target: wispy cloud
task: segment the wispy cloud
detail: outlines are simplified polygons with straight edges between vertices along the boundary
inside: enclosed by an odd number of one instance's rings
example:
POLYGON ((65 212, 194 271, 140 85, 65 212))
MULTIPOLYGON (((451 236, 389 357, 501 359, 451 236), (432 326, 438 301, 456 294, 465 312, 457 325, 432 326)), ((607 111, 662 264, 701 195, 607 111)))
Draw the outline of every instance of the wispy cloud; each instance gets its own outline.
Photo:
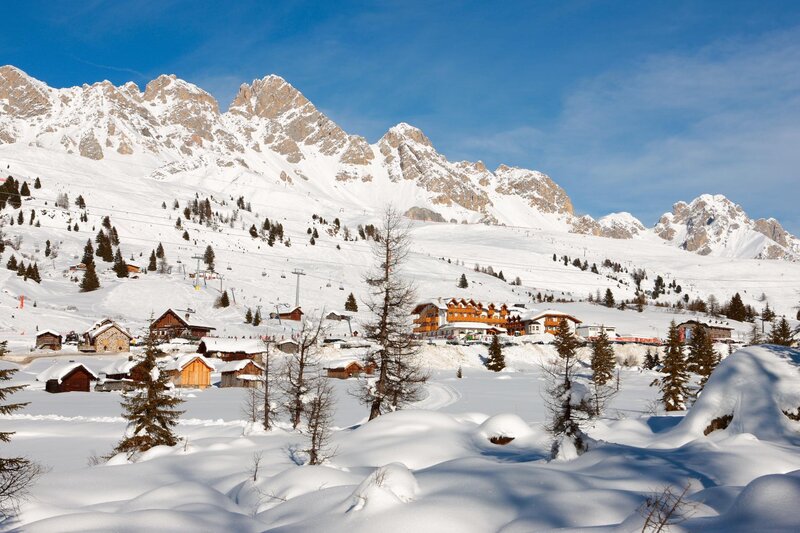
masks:
POLYGON ((755 216, 774 215, 785 220, 794 232, 800 231, 796 214, 800 185, 800 27, 754 39, 728 40, 712 44, 693 53, 649 56, 629 69, 608 72, 587 80, 568 93, 558 117, 541 129, 523 126, 481 137, 465 136, 458 147, 477 156, 483 150, 494 156, 519 160, 524 155, 527 163, 549 173, 570 192, 577 206, 597 214, 636 206, 635 213, 651 222, 673 202, 706 192, 724 193, 755 216))

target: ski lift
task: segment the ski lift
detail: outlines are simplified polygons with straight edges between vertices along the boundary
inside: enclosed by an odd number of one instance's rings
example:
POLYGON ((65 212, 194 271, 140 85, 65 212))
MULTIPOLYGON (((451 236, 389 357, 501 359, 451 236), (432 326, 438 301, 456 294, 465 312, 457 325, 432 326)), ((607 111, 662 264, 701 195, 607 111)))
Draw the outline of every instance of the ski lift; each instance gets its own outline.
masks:
POLYGON ((179 258, 176 262, 179 264, 183 263, 182 262, 179 258))
POLYGON ((344 288, 342 284, 339 285, 339 290, 344 291, 344 288))
POLYGON ((230 263, 229 265, 228 263, 227 270, 232 270, 231 265, 230 267, 230 263))
POLYGON ((327 284, 326 282, 326 287, 330 288, 331 286, 330 280, 328 280, 327 284))
POLYGON ((282 272, 280 277, 285 279, 286 277, 285 273, 283 272, 282 272))
POLYGON ((262 277, 266 277, 267 274, 265 270, 262 270, 262 277))

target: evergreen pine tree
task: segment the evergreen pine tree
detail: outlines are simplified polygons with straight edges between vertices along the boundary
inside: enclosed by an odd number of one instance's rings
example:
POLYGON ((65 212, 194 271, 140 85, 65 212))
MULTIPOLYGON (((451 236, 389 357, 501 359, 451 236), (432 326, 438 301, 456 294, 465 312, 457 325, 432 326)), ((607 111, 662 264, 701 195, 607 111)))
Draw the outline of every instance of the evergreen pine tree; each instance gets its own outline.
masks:
POLYGON ((316 242, 314 237, 312 236, 310 239, 309 243, 312 245, 315 245, 316 242))
POLYGON ((159 260, 165 257, 165 252, 162 243, 159 242, 159 243, 156 249, 156 256, 159 260))
POLYGON ((22 196, 30 196, 30 190, 28 185, 26 181, 24 181, 21 186, 19 194, 22 196))
POLYGON ((80 208, 82 209, 86 208, 86 204, 84 198, 80 195, 79 194, 75 201, 75 205, 80 208))
POLYGON ((605 306, 609 308, 613 308, 615 305, 615 300, 612 292, 610 288, 607 288, 604 299, 603 301, 605 306))
POLYGON ((748 345, 757 345, 762 344, 763 340, 761 333, 758 328, 758 326, 754 323, 751 328, 750 334, 748 340, 748 345))
POLYGON ((118 248, 114 256, 114 262, 113 269, 116 274, 118 278, 124 278, 128 277, 128 271, 127 266, 125 262, 122 257, 121 253, 118 248))
POLYGON ((660 388, 662 395, 662 401, 666 411, 676 411, 684 409, 687 396, 687 389, 688 375, 686 369, 686 363, 683 352, 683 344, 680 339, 678 328, 673 320, 669 328, 667 344, 663 361, 662 373, 667 374, 660 379, 660 388))
POLYGON ((95 254, 106 262, 112 262, 114 253, 109 238, 103 230, 100 230, 95 240, 97 246, 95 254))
POLYGON ((95 270, 95 266, 94 262, 86 263, 86 269, 83 280, 80 285, 80 292, 90 292, 95 290, 100 287, 100 283, 95 270))
POLYGON ((230 306, 230 302, 227 290, 224 290, 220 296, 217 300, 215 306, 218 307, 228 307, 230 306))
POLYGON ((14 255, 11 255, 5 267, 9 270, 16 271, 18 267, 17 261, 14 255))
POLYGON ((155 345, 154 336, 148 336, 143 360, 139 364, 141 380, 136 382, 136 390, 125 398, 122 403, 124 411, 123 417, 129 422, 127 434, 113 451, 130 455, 146 451, 155 446, 175 446, 179 440, 173 431, 182 412, 175 408, 183 401, 170 393, 169 379, 166 373, 157 365, 156 357, 158 350, 155 345))
POLYGON ((648 346, 643 362, 643 368, 647 370, 653 370, 655 367, 655 363, 652 351, 648 346))
POLYGON ((34 189, 40 189, 41 187, 41 182, 39 177, 36 177, 34 183, 34 189))
POLYGON ((731 299, 727 307, 726 315, 729 319, 739 321, 745 321, 747 317, 747 310, 738 292, 731 298, 731 299))
POLYGON ((215 254, 211 245, 208 245, 205 251, 203 259, 208 269, 212 271, 214 270, 215 254))
POLYGON ((261 312, 260 314, 260 309, 257 308, 256 312, 253 316, 253 318, 252 322, 253 326, 259 326, 262 321, 261 312))
POLYGON ((458 288, 468 288, 468 282, 466 277, 464 273, 462 273, 458 283, 458 288))
POLYGON ((18 213, 17 222, 19 225, 23 225, 24 223, 24 216, 22 211, 21 211, 18 213))
POLYGON ((187 241, 191 240, 190 239, 190 236, 187 230, 184 230, 183 235, 182 233, 182 238, 187 241))
POLYGON ((245 316, 245 323, 250 324, 252 323, 253 319, 253 314, 251 309, 249 308, 248 307, 245 316))
POLYGON ((112 225, 111 227, 110 217, 108 216, 104 216, 102 220, 102 225, 105 229, 110 230, 111 230, 112 225))
POLYGON ((41 277, 38 268, 38 264, 34 262, 32 269, 31 275, 29 275, 30 279, 31 279, 37 283, 41 283, 41 277))
POLYGON ((81 262, 85 265, 87 265, 94 262, 94 250, 91 239, 88 239, 86 244, 84 248, 84 253, 81 262))
POLYGON ((351 292, 347 298, 345 304, 344 309, 349 312, 358 312, 358 305, 356 300, 352 292, 351 292))
POLYGON ((44 250, 44 252, 46 257, 49 257, 51 253, 51 244, 50 240, 46 240, 45 252, 44 250))
POLYGON ((597 385, 604 385, 612 380, 616 364, 614 351, 604 327, 601 326, 601 332, 592 343, 591 367, 593 372, 592 377, 592 381, 597 385))
POLYGON ((777 323, 773 324, 771 331, 768 337, 767 343, 782 346, 791 346, 793 342, 793 333, 785 317, 782 317, 777 323))
MULTIPOLYGON (((18 500, 25 495, 30 484, 41 471, 40 466, 22 457, 13 457, 11 458, 0 458, 0 515, 4 520, 13 511, 18 500)), ((10 396, 24 389, 25 385, 12 385, 10 386, 0 386, 0 402, 7 402, 10 396)), ((7 416, 25 407, 28 402, 21 403, 0 403, 0 415, 7 416)), ((0 382, 11 380, 17 369, 13 368, 0 369, 0 382)), ((10 441, 15 432, 3 431, 0 435, 0 442, 6 443, 10 441)), ((7 353, 7 341, 3 340, 0 344, 0 358, 7 353)))
POLYGON ((498 336, 494 334, 488 352, 489 356, 486 362, 486 368, 491 371, 498 372, 505 368, 505 362, 498 336))
POLYGON ((157 269, 157 261, 155 253, 155 251, 151 251, 147 268, 147 271, 156 271, 157 269))
POLYGON ((712 340, 703 326, 694 326, 688 345, 689 351, 686 367, 687 371, 698 374, 701 377, 699 385, 701 390, 716 365, 718 358, 713 346, 712 340))
POLYGON ((249 234, 254 238, 258 237, 258 231, 254 223, 249 229, 249 234))
POLYGON ((17 271, 17 275, 20 277, 24 277, 26 280, 27 269, 26 264, 25 266, 24 261, 22 261, 18 264, 17 271))
POLYGON ((115 226, 111 228, 110 235, 110 241, 113 246, 119 246, 119 242, 120 244, 118 233, 115 226))

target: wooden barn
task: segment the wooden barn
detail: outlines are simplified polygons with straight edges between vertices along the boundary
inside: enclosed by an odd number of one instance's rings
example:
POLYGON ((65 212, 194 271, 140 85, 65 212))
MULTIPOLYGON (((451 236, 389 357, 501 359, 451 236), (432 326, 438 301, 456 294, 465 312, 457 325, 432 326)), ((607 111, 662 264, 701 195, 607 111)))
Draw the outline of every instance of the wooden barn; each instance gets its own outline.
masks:
POLYGON ((99 371, 102 376, 94 390, 104 392, 121 390, 126 391, 133 390, 136 386, 136 382, 142 380, 141 372, 136 373, 136 369, 140 362, 132 357, 127 359, 114 361, 99 371), (137 376, 136 380, 133 376, 137 376))
POLYGON ((176 387, 187 388, 198 388, 203 389, 211 386, 211 373, 215 369, 202 355, 196 354, 188 354, 173 359, 164 366, 164 370, 170 378, 170 380, 176 387))
POLYGON ((89 392, 91 389, 91 382, 97 380, 97 376, 83 364, 72 361, 65 363, 56 363, 36 377, 37 381, 45 382, 45 390, 50 393, 75 392, 89 392))
POLYGON ((215 357, 227 361, 234 361, 247 359, 261 361, 266 351, 266 345, 259 339, 242 339, 210 337, 203 337, 196 351, 206 357, 215 357))
POLYGON ((286 340, 276 341, 275 345, 277 349, 284 353, 291 354, 297 353, 299 346, 298 342, 294 340, 290 339, 284 339, 286 340))
POLYGON ((186 311, 181 314, 177 310, 169 309, 151 323, 150 328, 151 333, 159 340, 169 340, 175 338, 180 338, 199 339, 208 336, 215 328, 195 322, 191 317, 191 312, 186 311))
POLYGON ((62 346, 62 336, 58 333, 52 330, 43 330, 38 333, 36 337, 36 349, 43 350, 41 349, 50 350, 61 350, 62 346))
POLYGON ((714 341, 724 341, 732 338, 733 328, 720 321, 704 321, 692 319, 677 325, 680 338, 682 342, 687 342, 691 340, 692 331, 696 328, 700 327, 704 328, 708 336, 714 341))
POLYGON ((220 387, 245 387, 247 388, 260 386, 262 372, 264 367, 249 359, 242 359, 244 360, 232 361, 220 369, 221 375, 220 387))
POLYGON ((345 379, 358 376, 363 373, 369 375, 373 375, 376 366, 372 363, 368 363, 364 365, 356 361, 351 361, 346 365, 338 367, 334 367, 326 368, 328 378, 345 379))
POLYGON ((105 319, 96 323, 88 330, 81 335, 78 345, 78 349, 83 352, 100 353, 112 353, 129 352, 132 335, 124 328, 111 319, 105 319))
POLYGON ((278 313, 278 317, 280 320, 297 321, 301 321, 304 314, 300 307, 297 307, 289 311, 278 313))

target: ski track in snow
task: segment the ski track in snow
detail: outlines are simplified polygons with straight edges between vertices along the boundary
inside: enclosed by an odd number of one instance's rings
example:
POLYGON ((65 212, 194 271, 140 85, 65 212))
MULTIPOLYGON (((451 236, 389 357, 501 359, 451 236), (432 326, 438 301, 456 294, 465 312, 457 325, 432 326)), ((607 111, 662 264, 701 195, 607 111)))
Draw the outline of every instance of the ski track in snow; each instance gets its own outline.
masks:
POLYGON ((457 402, 461 397, 461 393, 452 387, 442 383, 429 382, 427 385, 427 396, 422 400, 412 405, 416 409, 437 410, 457 402))

